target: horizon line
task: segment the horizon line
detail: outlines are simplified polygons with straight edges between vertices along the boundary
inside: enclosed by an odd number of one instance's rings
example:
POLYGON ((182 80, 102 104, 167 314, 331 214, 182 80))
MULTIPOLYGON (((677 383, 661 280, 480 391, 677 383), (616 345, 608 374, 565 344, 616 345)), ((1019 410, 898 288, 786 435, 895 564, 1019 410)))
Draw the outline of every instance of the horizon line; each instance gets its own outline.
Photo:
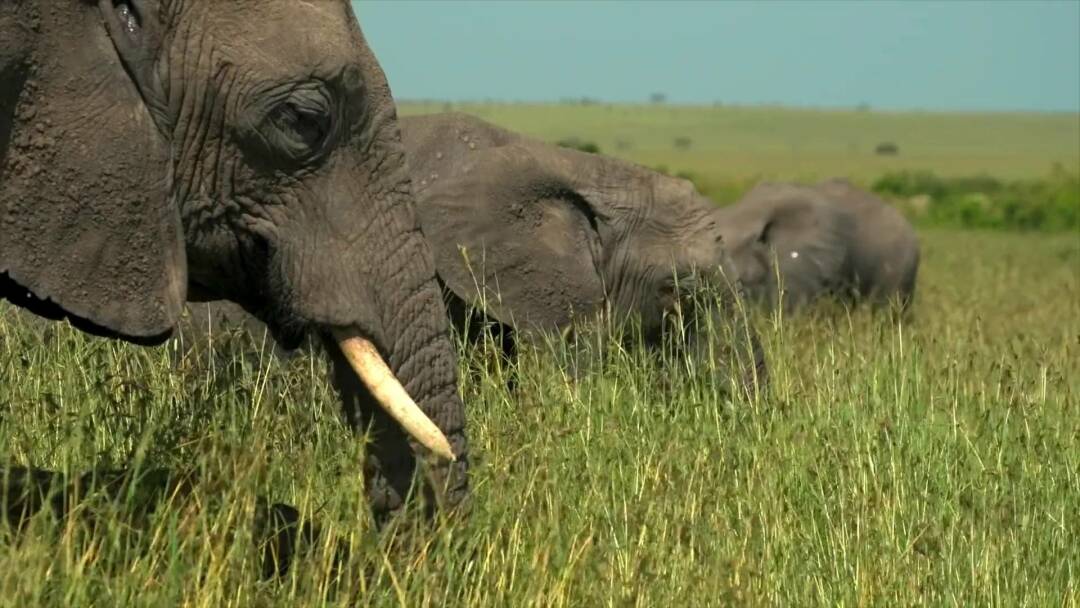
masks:
POLYGON ((660 103, 648 101, 609 101, 593 98, 582 98, 559 100, 509 100, 492 98, 457 100, 433 98, 412 98, 395 96, 395 104, 501 105, 576 106, 586 107, 617 106, 667 108, 722 109, 726 108, 749 109, 779 109, 796 111, 847 112, 890 114, 976 114, 985 115, 1004 114, 1075 115, 1080 118, 1080 107, 1073 109, 968 109, 946 108, 896 108, 871 104, 837 105, 805 105, 782 102, 689 102, 667 101, 660 103))

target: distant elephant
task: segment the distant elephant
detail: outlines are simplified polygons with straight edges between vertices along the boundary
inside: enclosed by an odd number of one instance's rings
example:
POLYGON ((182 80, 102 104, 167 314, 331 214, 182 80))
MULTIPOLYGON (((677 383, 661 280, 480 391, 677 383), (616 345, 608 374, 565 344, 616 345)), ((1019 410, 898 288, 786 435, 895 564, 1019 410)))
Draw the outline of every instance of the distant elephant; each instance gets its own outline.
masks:
POLYGON ((379 517, 402 507, 419 461, 413 449, 423 445, 444 457, 427 467, 428 495, 453 507, 467 496, 467 452, 462 404, 457 392, 455 353, 430 250, 419 229, 395 109, 384 75, 364 40, 349 2, 278 0, 3 0, 0 4, 0 296, 49 319, 65 317, 83 330, 150 345, 167 339, 186 300, 230 299, 265 321, 283 343, 296 343, 308 329, 321 335, 334 362, 336 382, 351 426, 374 430, 365 465, 372 508, 379 517))
POLYGON ((450 113, 402 118, 402 132, 412 174, 422 228, 433 249, 438 274, 449 294, 451 315, 459 325, 465 321, 464 311, 473 306, 481 307, 487 316, 512 329, 564 329, 576 318, 609 309, 618 320, 632 316, 640 319, 642 336, 647 344, 658 344, 669 330, 683 333, 690 348, 736 358, 743 387, 765 381, 765 361, 756 335, 737 308, 737 273, 722 239, 723 229, 713 203, 697 192, 689 181, 668 176, 625 161, 542 143, 464 114, 450 113), (718 345, 701 338, 700 326, 711 319, 716 327, 735 327, 731 343, 718 345), (714 296, 704 303, 695 296, 707 286, 714 296))
POLYGON ((828 294, 850 302, 865 301, 882 304, 895 300, 904 309, 913 299, 919 260, 919 243, 913 227, 896 209, 874 195, 859 189, 844 179, 831 179, 812 186, 780 183, 761 183, 735 204, 718 210, 719 223, 747 294, 770 305, 781 304, 784 310, 792 310, 828 294), (783 287, 782 296, 777 293, 778 278, 783 287))

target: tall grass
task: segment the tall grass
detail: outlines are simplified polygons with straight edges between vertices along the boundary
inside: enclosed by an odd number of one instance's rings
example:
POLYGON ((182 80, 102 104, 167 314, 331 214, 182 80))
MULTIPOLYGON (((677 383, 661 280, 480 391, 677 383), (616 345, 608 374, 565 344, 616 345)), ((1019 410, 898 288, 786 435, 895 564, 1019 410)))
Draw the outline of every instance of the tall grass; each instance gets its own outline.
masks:
POLYGON ((572 606, 855 605, 1077 605, 1080 561, 1080 374, 1075 373, 1080 354, 1080 246, 1072 236, 1033 237, 932 231, 924 236, 924 261, 913 319, 901 324, 867 311, 818 311, 792 319, 760 318, 759 325, 771 366, 771 390, 757 397, 714 390, 693 372, 695 362, 666 362, 611 344, 571 353, 558 341, 523 349, 516 364, 494 357, 495 347, 467 349, 461 361, 472 451, 473 504, 469 516, 390 537, 372 534, 359 476, 364 447, 340 423, 319 357, 303 356, 273 364, 262 340, 226 334, 194 349, 176 342, 159 349, 134 349, 5 313, 0 324, 0 451, 8 462, 77 471, 96 466, 165 466, 198 472, 192 497, 170 501, 144 519, 133 522, 109 515, 125 507, 98 503, 96 528, 38 517, 23 534, 0 532, 0 604, 7 606, 112 605, 271 606, 328 605, 572 606), (294 504, 320 524, 323 535, 281 580, 262 582, 253 552, 251 519, 259 495, 294 504), (564 364, 575 356, 589 361, 578 370, 564 364), (341 562, 338 541, 352 549, 341 562))

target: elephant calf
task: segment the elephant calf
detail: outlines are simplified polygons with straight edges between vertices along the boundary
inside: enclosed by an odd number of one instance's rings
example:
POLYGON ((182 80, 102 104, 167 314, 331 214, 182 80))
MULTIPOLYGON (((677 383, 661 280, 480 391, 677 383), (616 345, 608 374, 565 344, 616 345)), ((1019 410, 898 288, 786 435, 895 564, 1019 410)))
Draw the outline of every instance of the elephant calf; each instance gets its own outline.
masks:
POLYGON ((919 261, 919 244, 913 228, 897 210, 875 195, 861 190, 844 179, 831 179, 812 186, 780 183, 760 183, 734 205, 718 210, 720 224, 743 285, 749 296, 788 311, 798 308, 821 296, 830 295, 852 302, 865 300, 880 304, 896 301, 905 309, 913 298, 919 261))

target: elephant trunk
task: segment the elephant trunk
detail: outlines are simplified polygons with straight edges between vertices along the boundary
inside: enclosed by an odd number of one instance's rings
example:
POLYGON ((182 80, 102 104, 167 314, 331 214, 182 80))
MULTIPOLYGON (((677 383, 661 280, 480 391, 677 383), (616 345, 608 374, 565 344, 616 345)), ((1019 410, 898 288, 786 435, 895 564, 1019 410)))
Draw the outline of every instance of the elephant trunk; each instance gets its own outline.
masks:
POLYGON ((332 327, 322 337, 333 362, 333 379, 352 427, 372 433, 365 464, 369 498, 378 521, 402 508, 418 472, 418 456, 428 450, 435 455, 420 468, 426 481, 424 492, 429 507, 456 507, 467 495, 468 451, 464 428, 464 410, 457 388, 456 352, 451 339, 444 303, 436 280, 433 257, 417 223, 407 184, 390 197, 395 199, 377 205, 382 208, 361 263, 371 288, 369 295, 372 314, 354 326, 332 327))

